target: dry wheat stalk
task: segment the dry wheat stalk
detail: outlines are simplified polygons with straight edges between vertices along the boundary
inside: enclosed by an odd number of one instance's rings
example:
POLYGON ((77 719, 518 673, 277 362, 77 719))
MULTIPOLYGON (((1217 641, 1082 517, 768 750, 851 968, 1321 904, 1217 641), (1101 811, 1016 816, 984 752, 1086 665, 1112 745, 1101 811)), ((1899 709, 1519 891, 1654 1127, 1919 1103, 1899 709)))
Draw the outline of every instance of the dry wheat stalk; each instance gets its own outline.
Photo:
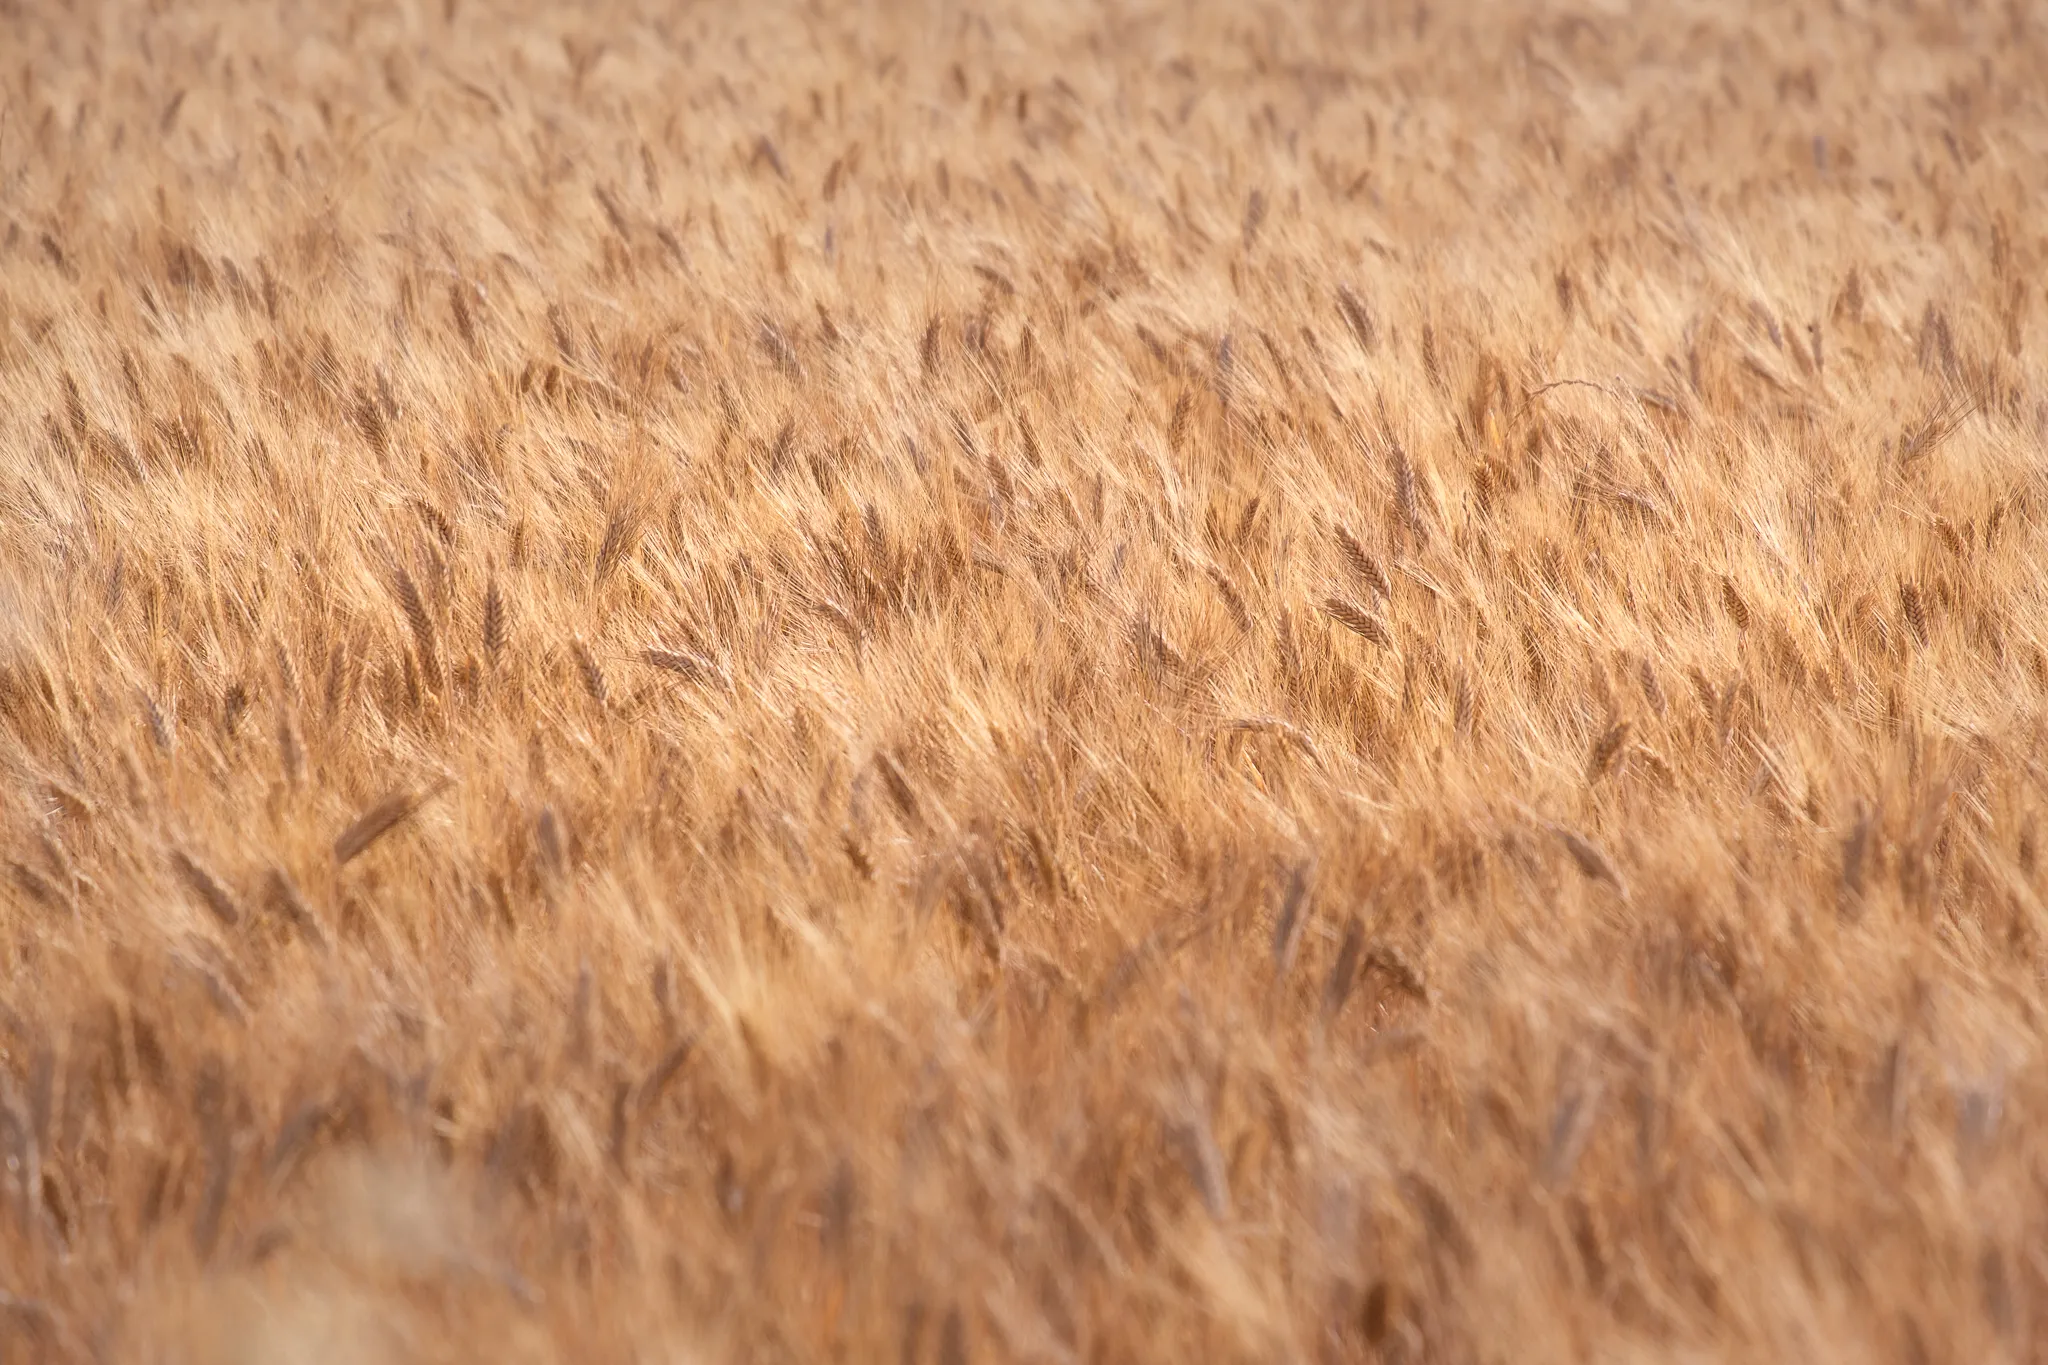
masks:
POLYGON ((1630 732, 1630 725, 1624 721, 1617 720, 1609 726, 1596 741, 1589 755, 1587 777, 1588 783, 1597 783, 1610 769, 1622 753, 1630 732))
POLYGON ((1311 864, 1305 860, 1296 864, 1290 873, 1275 925, 1272 946, 1276 978, 1284 978, 1290 970, 1306 925, 1311 864))
POLYGON ((594 655, 581 638, 571 638, 570 647, 582 686, 587 696, 602 710, 608 705, 609 693, 606 678, 594 655))
POLYGON ((396 573, 395 588, 398 599, 418 650, 420 666, 430 679, 439 679, 440 672, 434 627, 416 582, 407 570, 400 568, 396 573))
POLYGON ((416 791, 402 789, 385 796, 366 810, 335 839, 332 851, 336 864, 347 864, 392 830, 409 819, 427 802, 451 785, 453 780, 443 778, 424 790, 416 791))
POLYGON ((1341 625, 1377 645, 1391 647, 1391 637, 1380 620, 1361 606, 1346 599, 1334 596, 1327 599, 1324 604, 1325 613, 1341 625))
POLYGON ((500 661, 506 642, 506 623, 504 602, 497 578, 494 573, 488 582, 483 602, 481 637, 487 655, 494 666, 500 661))
POLYGON ((1354 915, 1348 918, 1338 953, 1326 980, 1323 994, 1322 1015, 1325 1022, 1333 1020, 1340 1014, 1357 981, 1364 951, 1364 928, 1358 917, 1354 915))
POLYGON ((649 647, 641 652, 641 659, 649 665, 677 675, 693 683, 730 687, 730 679, 715 665, 700 656, 686 652, 649 647))
POLYGON ((1593 842, 1576 832, 1561 826, 1554 826, 1553 831, 1564 846, 1582 875, 1591 880, 1608 884, 1626 897, 1625 885, 1604 852, 1593 842))
POLYGON ((174 849, 170 855, 173 868, 185 883, 222 925, 230 928, 236 925, 241 917, 239 908, 226 888, 184 850, 174 849))
POLYGON ((1339 525, 1334 532, 1335 538, 1346 561, 1357 575, 1368 585, 1380 599, 1391 597, 1391 586, 1378 561, 1346 527, 1339 525))

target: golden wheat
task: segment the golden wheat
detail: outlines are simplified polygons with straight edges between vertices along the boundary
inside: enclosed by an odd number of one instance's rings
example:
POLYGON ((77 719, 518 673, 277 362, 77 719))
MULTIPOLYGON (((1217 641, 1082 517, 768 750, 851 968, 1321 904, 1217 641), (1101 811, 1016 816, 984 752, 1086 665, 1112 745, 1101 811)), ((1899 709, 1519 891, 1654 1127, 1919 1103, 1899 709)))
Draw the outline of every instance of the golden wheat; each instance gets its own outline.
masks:
POLYGON ((0 1297, 0 1361, 996 1360, 2035 1359, 2048 1335, 2043 810, 2048 801, 2048 556, 2041 475, 2048 31, 2023 2, 1592 7, 1491 3, 688 7, 487 0, 299 5, 0 2, 0 1297))

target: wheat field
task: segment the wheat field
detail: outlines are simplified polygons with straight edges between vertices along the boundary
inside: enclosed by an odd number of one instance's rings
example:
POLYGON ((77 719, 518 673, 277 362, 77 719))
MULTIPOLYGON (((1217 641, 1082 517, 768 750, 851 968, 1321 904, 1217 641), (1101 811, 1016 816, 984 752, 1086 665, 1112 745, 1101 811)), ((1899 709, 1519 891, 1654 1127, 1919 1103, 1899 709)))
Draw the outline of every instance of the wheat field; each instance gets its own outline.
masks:
POLYGON ((2048 259, 2048 28, 2025 0, 1325 3, 643 4, 6 0, 0 33, 0 1361, 256 1362, 2026 1361, 2048 1348, 2048 916, 2039 843, 2048 795, 2048 328, 2035 283, 2048 259))

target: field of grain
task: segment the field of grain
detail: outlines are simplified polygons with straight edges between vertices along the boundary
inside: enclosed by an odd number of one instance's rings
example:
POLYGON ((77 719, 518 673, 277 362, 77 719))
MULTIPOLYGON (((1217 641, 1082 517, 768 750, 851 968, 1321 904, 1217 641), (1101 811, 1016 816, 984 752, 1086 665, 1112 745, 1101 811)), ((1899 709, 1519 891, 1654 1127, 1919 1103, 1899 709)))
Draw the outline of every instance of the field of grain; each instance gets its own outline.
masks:
POLYGON ((2048 883, 2039 848, 2048 801, 2048 309, 2048 27, 2025 0, 1658 3, 723 4, 0 0, 0 1362, 328 1362, 2021 1361, 2048 1347, 2048 883))

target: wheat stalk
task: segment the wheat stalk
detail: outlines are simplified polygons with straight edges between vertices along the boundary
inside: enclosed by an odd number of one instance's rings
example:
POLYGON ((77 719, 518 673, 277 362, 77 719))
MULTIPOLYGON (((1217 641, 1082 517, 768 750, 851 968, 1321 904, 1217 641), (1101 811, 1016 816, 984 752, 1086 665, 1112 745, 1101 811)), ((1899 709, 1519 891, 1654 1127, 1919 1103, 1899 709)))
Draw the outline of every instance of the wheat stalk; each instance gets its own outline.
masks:
POLYGON ((394 791, 369 807, 334 840, 332 852, 336 864, 347 864, 395 828, 409 819, 425 804, 452 784, 452 779, 443 778, 422 791, 404 790, 394 791))
POLYGON ((1391 648, 1392 639, 1383 623, 1374 615, 1357 604, 1343 598, 1332 596, 1324 602, 1324 612, 1341 625, 1377 645, 1391 648))

